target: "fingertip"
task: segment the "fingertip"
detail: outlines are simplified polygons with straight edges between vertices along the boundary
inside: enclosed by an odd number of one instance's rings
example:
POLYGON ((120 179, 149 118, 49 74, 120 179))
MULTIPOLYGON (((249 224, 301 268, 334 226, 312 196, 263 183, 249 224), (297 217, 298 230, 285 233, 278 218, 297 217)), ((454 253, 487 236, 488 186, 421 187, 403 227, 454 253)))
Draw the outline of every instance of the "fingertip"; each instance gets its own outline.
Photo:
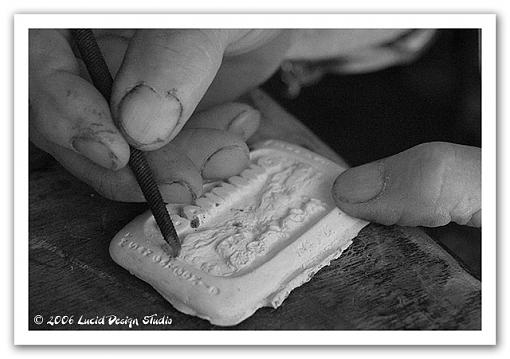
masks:
POLYGON ((231 102, 216 106, 212 108, 194 114, 186 123, 185 128, 192 129, 203 128, 216 129, 223 130, 238 135, 245 141, 255 133, 260 124, 261 115, 259 111, 246 104, 242 103, 231 102))
POLYGON ((250 107, 238 114, 229 124, 227 128, 227 131, 238 135, 245 141, 251 137, 257 130, 260 124, 261 116, 259 111, 250 107))
POLYGON ((210 156, 206 161, 202 169, 202 176, 207 179, 216 179, 227 178, 239 174, 242 170, 246 168, 249 162, 249 151, 247 146, 242 144, 235 144, 237 145, 226 146, 221 148, 210 156))
POLYGON ((133 146, 144 151, 151 151, 162 147, 172 139, 180 128, 180 124, 182 120, 183 107, 180 100, 173 92, 169 91, 163 94, 158 93, 154 88, 142 83, 132 88, 120 101, 117 121, 120 129, 128 142, 133 146))
POLYGON ((163 183, 158 185, 159 188, 164 201, 167 203, 178 204, 191 204, 196 199, 196 195, 192 189, 190 185, 183 181, 174 181, 169 183, 163 183))
POLYGON ((158 184, 164 201, 168 203, 180 203, 185 204, 192 203, 197 197, 201 195, 203 188, 203 182, 199 171, 190 159, 171 143, 155 151, 147 152, 146 157, 149 164, 153 171, 154 179, 158 184))
POLYGON ((249 161, 249 150, 242 138, 232 133, 215 129, 185 129, 170 143, 175 146, 190 159, 205 179, 214 179, 227 178, 237 174, 247 166, 249 161))
POLYGON ((379 196, 385 187, 385 179, 383 175, 384 169, 382 162, 373 162, 361 166, 348 169, 338 176, 333 185, 333 192, 336 203, 362 204, 372 200, 379 196))
POLYGON ((122 142, 113 144, 95 136, 85 135, 77 135, 71 141, 71 146, 75 151, 102 167, 108 169, 116 171, 124 167, 127 163, 129 159, 129 147, 123 140, 122 142))
POLYGON ((114 171, 117 171, 123 168, 128 164, 130 156, 130 148, 128 143, 119 135, 122 139, 111 144, 110 143, 110 147, 115 158, 114 165, 111 169, 114 171))

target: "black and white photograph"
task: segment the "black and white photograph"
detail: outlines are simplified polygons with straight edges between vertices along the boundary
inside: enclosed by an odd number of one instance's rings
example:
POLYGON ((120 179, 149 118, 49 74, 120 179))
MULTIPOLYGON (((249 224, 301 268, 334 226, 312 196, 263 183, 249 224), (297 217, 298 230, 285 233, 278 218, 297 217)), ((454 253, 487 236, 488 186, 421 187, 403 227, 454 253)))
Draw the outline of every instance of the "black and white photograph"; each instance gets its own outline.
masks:
POLYGON ((486 232, 495 235, 495 81, 495 16, 490 14, 371 15, 193 14, 20 14, 15 17, 15 113, 16 136, 23 133, 28 193, 14 195, 16 222, 26 220, 24 228, 16 232, 15 327, 17 342, 29 344, 159 344, 174 345, 191 344, 187 332, 201 331, 199 342, 206 344, 322 344, 399 343, 399 333, 409 336, 406 344, 492 343, 495 339, 495 292, 494 279, 495 238, 486 238, 486 232), (362 339, 360 332, 381 333, 362 339))

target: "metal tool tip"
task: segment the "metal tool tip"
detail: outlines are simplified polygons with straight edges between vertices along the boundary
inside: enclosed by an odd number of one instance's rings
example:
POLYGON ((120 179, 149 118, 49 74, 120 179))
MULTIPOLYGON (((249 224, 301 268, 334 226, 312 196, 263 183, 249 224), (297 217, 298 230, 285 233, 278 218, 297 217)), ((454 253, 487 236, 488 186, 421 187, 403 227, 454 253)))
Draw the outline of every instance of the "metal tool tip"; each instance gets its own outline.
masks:
POLYGON ((172 258, 175 258, 179 256, 180 252, 180 245, 176 246, 172 246, 165 242, 161 246, 162 250, 169 256, 172 258))

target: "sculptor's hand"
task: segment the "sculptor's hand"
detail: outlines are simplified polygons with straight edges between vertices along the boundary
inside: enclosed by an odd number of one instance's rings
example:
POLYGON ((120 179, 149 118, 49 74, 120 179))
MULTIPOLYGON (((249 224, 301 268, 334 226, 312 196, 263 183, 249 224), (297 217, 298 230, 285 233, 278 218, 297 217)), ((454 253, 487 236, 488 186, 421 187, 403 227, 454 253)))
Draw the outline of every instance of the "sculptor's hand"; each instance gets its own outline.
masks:
POLYGON ((211 106, 230 101, 267 79, 279 65, 290 43, 290 33, 278 30, 178 30, 96 31, 97 38, 115 80, 110 105, 88 80, 82 64, 73 49, 69 30, 47 30, 30 31, 30 138, 37 146, 50 153, 71 172, 91 185, 103 195, 116 200, 139 201, 143 198, 132 174, 126 166, 129 158, 129 144, 144 151, 152 151, 148 155, 164 198, 168 202, 190 202, 193 197, 200 195, 203 178, 224 178, 239 173, 248 163, 246 140, 257 128, 260 114, 249 106, 238 104, 228 104, 213 108, 211 106), (206 111, 191 117, 198 104, 206 111))
POLYGON ((394 224, 409 226, 441 226, 450 222, 477 227, 481 227, 481 161, 479 148, 440 142, 419 145, 396 155, 371 163, 349 169, 338 177, 333 187, 333 195, 339 208, 352 216, 387 225, 394 224))

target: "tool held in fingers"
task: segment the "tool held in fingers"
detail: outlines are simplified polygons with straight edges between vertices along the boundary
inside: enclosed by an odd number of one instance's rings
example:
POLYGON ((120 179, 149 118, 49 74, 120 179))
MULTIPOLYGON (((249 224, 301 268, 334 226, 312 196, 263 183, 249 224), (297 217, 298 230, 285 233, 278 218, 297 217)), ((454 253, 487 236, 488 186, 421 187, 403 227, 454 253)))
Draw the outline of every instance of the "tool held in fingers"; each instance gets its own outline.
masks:
MULTIPOLYGON (((154 180, 152 172, 146 159, 143 153, 139 150, 130 146, 131 156, 130 154, 129 164, 144 195, 150 207, 156 222, 159 227, 164 239, 168 244, 170 248, 165 248, 166 252, 173 257, 178 257, 181 247, 180 242, 160 192, 154 180)), ((89 29, 73 29, 71 32, 94 85, 109 102, 111 94, 113 79, 96 41, 93 32, 89 29)))

